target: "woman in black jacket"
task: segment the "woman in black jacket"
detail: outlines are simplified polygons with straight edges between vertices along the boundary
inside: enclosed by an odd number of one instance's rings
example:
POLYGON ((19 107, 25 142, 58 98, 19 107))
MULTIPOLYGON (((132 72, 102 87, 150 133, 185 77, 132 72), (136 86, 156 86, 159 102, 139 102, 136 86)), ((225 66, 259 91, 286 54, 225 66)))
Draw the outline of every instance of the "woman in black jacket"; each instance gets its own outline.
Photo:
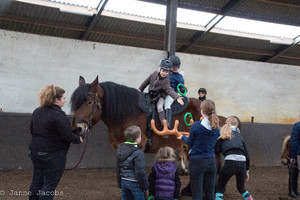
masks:
POLYGON ((66 163, 66 156, 71 143, 77 144, 82 143, 82 138, 79 136, 72 133, 71 126, 67 117, 64 111, 60 108, 63 107, 66 100, 65 94, 65 90, 59 87, 51 85, 48 85, 41 90, 39 97, 40 102, 40 106, 33 111, 30 127, 32 138, 30 146, 30 157, 33 163, 33 176, 30 188, 30 194, 29 199, 33 200, 38 199, 52 199, 58 193, 55 190, 63 174, 66 163))

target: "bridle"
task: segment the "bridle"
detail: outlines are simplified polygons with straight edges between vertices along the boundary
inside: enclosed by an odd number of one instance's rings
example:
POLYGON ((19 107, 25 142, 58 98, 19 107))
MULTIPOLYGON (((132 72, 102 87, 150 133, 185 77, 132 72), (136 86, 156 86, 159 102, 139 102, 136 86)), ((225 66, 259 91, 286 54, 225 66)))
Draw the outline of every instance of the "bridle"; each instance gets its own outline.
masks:
POLYGON ((93 100, 94 101, 94 105, 93 105, 91 113, 89 115, 88 120, 76 119, 75 117, 75 122, 80 123, 86 123, 87 125, 84 131, 84 133, 86 136, 86 140, 83 151, 79 160, 77 164, 74 167, 64 170, 68 171, 72 170, 78 167, 82 160, 85 152, 86 150, 87 145, 88 141, 88 134, 90 127, 91 122, 94 114, 95 113, 97 108, 100 109, 101 109, 100 99, 99 98, 98 93, 94 93, 90 92, 88 94, 87 101, 93 100))
POLYGON ((78 123, 83 123, 87 124, 86 128, 84 132, 85 133, 87 133, 89 131, 93 117, 97 109, 101 109, 100 99, 98 95, 98 93, 88 92, 88 96, 87 99, 88 103, 90 101, 94 101, 94 103, 91 111, 89 115, 88 120, 86 120, 75 118, 75 122, 78 123))

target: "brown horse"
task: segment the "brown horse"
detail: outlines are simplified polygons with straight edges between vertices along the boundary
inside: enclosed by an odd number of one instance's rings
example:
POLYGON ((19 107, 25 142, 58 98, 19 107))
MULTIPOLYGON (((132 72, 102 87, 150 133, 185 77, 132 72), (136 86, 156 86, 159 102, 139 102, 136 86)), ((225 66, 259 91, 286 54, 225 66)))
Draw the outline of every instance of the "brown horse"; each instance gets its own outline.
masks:
MULTIPOLYGON (((140 144, 144 151, 147 141, 147 136, 146 113, 141 110, 138 105, 138 94, 141 92, 136 89, 111 82, 103 82, 99 84, 98 77, 90 84, 86 84, 84 78, 80 76, 79 83, 79 87, 73 92, 71 100, 71 107, 74 114, 72 128, 77 130, 78 135, 85 135, 87 130, 92 128, 100 119, 105 123, 108 129, 109 140, 113 147, 116 148, 118 144, 125 141, 124 135, 124 131, 128 126, 135 125, 140 126, 142 133, 142 140, 140 144)), ((195 98, 189 98, 189 102, 187 107, 184 112, 173 116, 172 125, 173 126, 175 120, 179 120, 178 128, 180 131, 189 132, 190 127, 184 124, 184 117, 187 112, 191 113, 194 119, 201 119, 200 104, 202 102, 195 98)), ((169 146, 175 149, 182 147, 182 141, 178 140, 175 135, 171 135, 167 138, 162 137, 153 133, 152 138, 152 144, 144 153, 156 153, 159 148, 163 146, 169 146)), ((227 118, 221 116, 219 117, 222 125, 227 118)), ((180 154, 181 159, 185 159, 185 155, 180 154)), ((158 129, 162 129, 162 125, 158 125, 158 129)))

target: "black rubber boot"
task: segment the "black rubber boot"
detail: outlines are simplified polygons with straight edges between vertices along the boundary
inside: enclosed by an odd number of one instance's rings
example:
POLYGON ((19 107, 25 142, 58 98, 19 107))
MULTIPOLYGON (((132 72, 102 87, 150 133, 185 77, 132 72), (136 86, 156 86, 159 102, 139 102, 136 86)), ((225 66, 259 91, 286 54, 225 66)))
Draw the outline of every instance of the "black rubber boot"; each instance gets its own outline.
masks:
POLYGON ((295 168, 294 163, 290 163, 288 167, 289 171, 289 180, 288 184, 289 188, 289 196, 293 198, 296 198, 297 196, 294 192, 294 182, 295 184, 294 178, 295 180, 294 171, 295 171, 294 168, 295 168))
POLYGON ((166 116, 167 126, 170 131, 171 129, 171 123, 172 117, 172 113, 171 109, 166 109, 166 116))
POLYGON ((296 167, 294 167, 293 172, 293 179, 292 177, 293 185, 293 189, 294 193, 296 196, 300 196, 299 192, 298 191, 298 168, 296 167))

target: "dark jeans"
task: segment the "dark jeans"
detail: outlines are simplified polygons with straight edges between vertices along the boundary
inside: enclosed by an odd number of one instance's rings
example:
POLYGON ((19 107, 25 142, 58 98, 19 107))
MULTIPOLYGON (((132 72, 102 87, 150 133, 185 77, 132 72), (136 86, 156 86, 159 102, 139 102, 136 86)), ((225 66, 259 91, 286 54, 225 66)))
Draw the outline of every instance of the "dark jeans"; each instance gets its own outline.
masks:
POLYGON ((245 192, 246 192, 245 186, 246 168, 246 161, 239 161, 225 160, 225 163, 220 173, 217 186, 216 192, 219 193, 224 193, 226 189, 226 185, 232 176, 235 175, 236 177, 236 186, 240 194, 242 194, 245 192))
POLYGON ((59 150, 61 151, 49 152, 39 152, 31 151, 30 156, 33 163, 33 175, 32 182, 30 188, 31 195, 29 197, 30 200, 52 200, 55 194, 55 190, 62 176, 66 164, 66 160, 67 150, 59 150))
POLYGON ((125 180, 121 179, 121 184, 122 196, 122 200, 145 200, 145 195, 141 188, 140 188, 138 183, 136 182, 125 180))
POLYGON ((215 198, 214 189, 215 185, 216 171, 216 161, 214 157, 212 158, 198 158, 190 159, 189 169, 190 171, 190 181, 192 192, 192 196, 193 200, 202 200, 203 194, 202 190, 204 190, 204 192, 206 200, 214 200, 215 198))

